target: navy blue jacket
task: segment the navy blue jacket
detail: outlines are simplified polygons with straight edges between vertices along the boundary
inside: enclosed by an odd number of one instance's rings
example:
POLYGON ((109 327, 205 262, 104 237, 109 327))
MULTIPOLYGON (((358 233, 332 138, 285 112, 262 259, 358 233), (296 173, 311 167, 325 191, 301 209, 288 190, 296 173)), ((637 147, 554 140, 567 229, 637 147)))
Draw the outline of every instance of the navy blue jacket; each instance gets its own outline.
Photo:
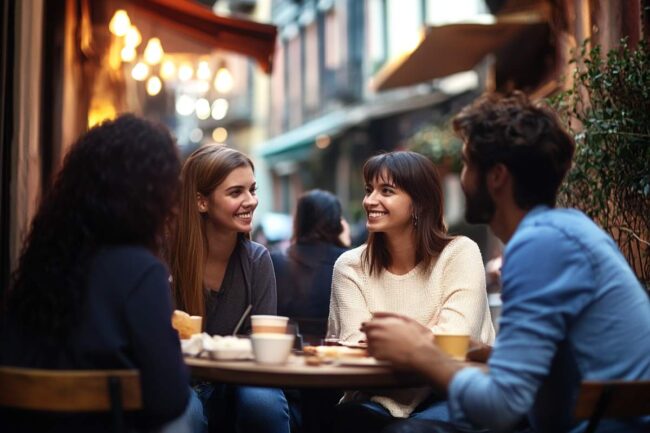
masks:
MULTIPOLYGON (((99 252, 91 263, 88 274, 88 288, 82 318, 66 343, 51 343, 41 336, 19 329, 10 320, 6 323, 0 347, 0 364, 16 366, 52 369, 138 369, 141 376, 143 410, 132 420, 135 425, 143 427, 156 427, 183 414, 189 398, 189 377, 180 349, 178 334, 171 326, 172 305, 168 270, 151 252, 143 247, 108 247, 99 252)), ((18 417, 13 421, 29 423, 14 431, 26 431, 41 427, 44 421, 48 423, 47 431, 55 431, 58 423, 68 431, 98 431, 110 429, 110 423, 98 415, 51 418, 31 416, 27 419, 18 417)), ((5 420, 0 420, 2 431, 13 431, 5 420)), ((1 418, 9 415, 0 413, 1 418)))

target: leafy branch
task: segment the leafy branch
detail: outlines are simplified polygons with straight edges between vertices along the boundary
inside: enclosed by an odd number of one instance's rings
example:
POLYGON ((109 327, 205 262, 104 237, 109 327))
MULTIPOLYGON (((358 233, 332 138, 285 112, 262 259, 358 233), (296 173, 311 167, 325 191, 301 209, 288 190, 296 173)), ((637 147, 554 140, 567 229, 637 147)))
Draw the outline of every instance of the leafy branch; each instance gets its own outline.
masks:
POLYGON ((570 62, 576 65, 573 75, 573 86, 551 100, 575 136, 577 148, 573 166, 560 190, 560 204, 580 208, 611 234, 639 278, 646 286, 650 286, 650 151, 650 50, 644 41, 635 50, 629 47, 624 38, 618 47, 604 55, 598 45, 588 50, 588 40, 583 44, 579 54, 570 62))

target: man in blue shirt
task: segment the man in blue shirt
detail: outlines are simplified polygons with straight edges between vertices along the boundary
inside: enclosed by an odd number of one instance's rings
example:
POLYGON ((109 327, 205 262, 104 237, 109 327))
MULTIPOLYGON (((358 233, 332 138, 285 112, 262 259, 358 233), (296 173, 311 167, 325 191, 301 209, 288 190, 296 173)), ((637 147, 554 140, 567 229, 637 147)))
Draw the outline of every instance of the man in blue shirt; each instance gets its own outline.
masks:
MULTIPOLYGON (((503 307, 500 328, 494 347, 481 349, 490 371, 462 367, 435 347, 429 331, 410 319, 392 314, 378 314, 364 326, 372 356, 393 362, 397 367, 421 371, 447 398, 454 426, 443 427, 432 422, 406 420, 387 428, 392 432, 416 432, 453 431, 457 428, 484 428, 499 431, 512 431, 526 419, 534 432, 583 432, 587 422, 576 422, 572 417, 580 381, 586 380, 650 380, 650 301, 613 240, 582 213, 576 210, 554 208, 559 186, 570 166, 575 144, 551 111, 534 105, 520 92, 507 97, 486 95, 465 108, 454 120, 454 128, 464 141, 461 181, 467 201, 466 219, 472 223, 486 223, 506 245, 502 273, 502 291, 503 307)), ((597 432, 650 432, 650 417, 631 419, 602 421, 597 432)))

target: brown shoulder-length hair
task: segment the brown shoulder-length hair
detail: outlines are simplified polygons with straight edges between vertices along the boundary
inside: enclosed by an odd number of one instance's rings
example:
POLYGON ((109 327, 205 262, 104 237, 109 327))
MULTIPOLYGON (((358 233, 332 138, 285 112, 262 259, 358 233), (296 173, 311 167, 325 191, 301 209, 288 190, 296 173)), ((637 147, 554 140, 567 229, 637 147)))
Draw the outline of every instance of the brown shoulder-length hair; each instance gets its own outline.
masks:
MULTIPOLYGON (((369 184, 378 179, 391 183, 408 194, 412 201, 412 211, 416 252, 416 263, 425 262, 428 266, 452 239, 447 233, 447 229, 443 217, 443 194, 438 173, 433 163, 427 158, 420 154, 409 151, 396 151, 371 157, 364 165, 363 174, 365 184, 369 184)), ((378 274, 391 265, 392 259, 384 233, 377 232, 369 234, 366 250, 362 256, 363 265, 369 270, 370 275, 378 274)))
POLYGON ((178 214, 170 235, 170 243, 167 253, 172 279, 172 286, 176 307, 185 311, 192 315, 204 315, 204 308, 203 282, 207 252, 207 241, 205 233, 205 216, 198 211, 197 197, 199 193, 207 197, 234 169, 249 166, 254 170, 254 165, 248 157, 239 151, 220 145, 213 144, 200 147, 189 156, 182 169, 181 178, 182 184, 178 214))

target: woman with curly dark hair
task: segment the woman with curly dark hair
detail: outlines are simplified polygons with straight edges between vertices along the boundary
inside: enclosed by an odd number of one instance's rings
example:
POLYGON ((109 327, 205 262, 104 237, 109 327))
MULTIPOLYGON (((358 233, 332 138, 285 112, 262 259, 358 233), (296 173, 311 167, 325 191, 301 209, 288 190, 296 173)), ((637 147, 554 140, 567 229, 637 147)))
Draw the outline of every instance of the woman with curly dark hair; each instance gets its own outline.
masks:
MULTIPOLYGON (((174 140, 165 128, 131 115, 123 115, 115 120, 106 122, 82 135, 69 152, 52 188, 44 198, 34 219, 8 293, 0 352, 0 364, 16 366, 53 369, 139 369, 141 377, 143 408, 131 421, 135 427, 145 429, 168 427, 183 431, 189 392, 187 372, 182 358, 178 336, 171 326, 172 305, 168 271, 155 254, 162 230, 177 200, 180 165, 174 140)), ((110 423, 100 415, 47 418, 16 416, 3 424, 3 431, 33 431, 47 425, 49 431, 103 431, 110 423)))

